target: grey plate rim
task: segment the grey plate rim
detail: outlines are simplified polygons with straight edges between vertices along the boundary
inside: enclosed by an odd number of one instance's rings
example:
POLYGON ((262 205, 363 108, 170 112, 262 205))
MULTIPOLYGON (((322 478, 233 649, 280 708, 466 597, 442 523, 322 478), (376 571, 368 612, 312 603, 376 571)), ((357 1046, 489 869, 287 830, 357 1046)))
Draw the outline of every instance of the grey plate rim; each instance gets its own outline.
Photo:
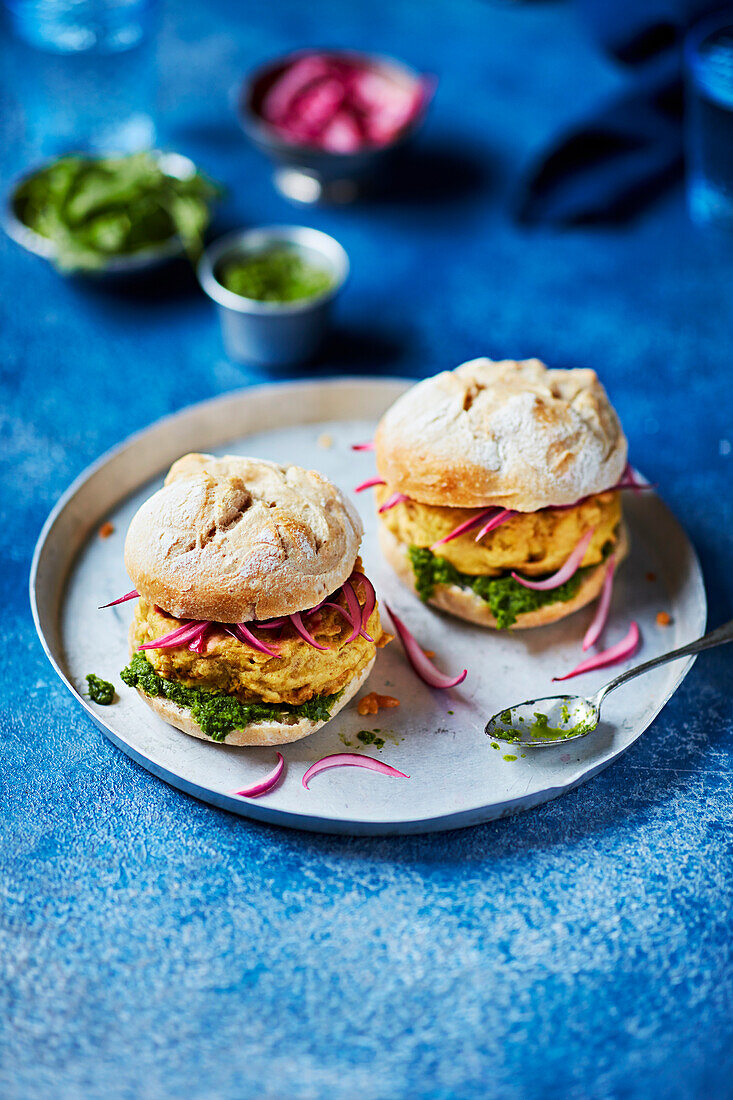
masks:
MULTIPOLYGON (((501 819, 548 802, 578 787, 616 761, 649 727, 677 689, 695 662, 695 656, 678 663, 679 671, 634 739, 614 754, 563 783, 532 794, 429 818, 406 818, 398 822, 377 822, 355 818, 328 817, 269 808, 259 800, 239 798, 201 786, 181 777, 152 756, 146 756, 124 741, 77 690, 62 667, 43 623, 44 610, 39 599, 39 581, 45 550, 55 526, 80 491, 111 462, 148 441, 151 434, 163 435, 172 427, 215 411, 234 401, 257 393, 264 398, 277 395, 284 388, 294 391, 319 387, 334 389, 392 389, 392 401, 416 380, 387 376, 338 376, 324 379, 279 381, 246 386, 185 407, 137 431, 102 454, 75 478, 48 515, 35 544, 29 578, 29 595, 34 624, 43 649, 56 673, 93 722, 115 746, 152 774, 185 793, 217 807, 264 823, 285 826, 305 831, 357 836, 407 835, 450 830, 501 819)), ((671 510, 658 498, 686 539, 692 569, 699 584, 701 622, 700 633, 704 630, 707 617, 707 603, 701 566, 695 549, 671 510)), ((164 459, 149 470, 152 477, 167 464, 164 459)), ((117 501, 124 499, 134 486, 118 491, 117 501)), ((171 460, 181 453, 177 443, 171 450, 171 460)), ((58 584, 63 589, 66 575, 58 584)))

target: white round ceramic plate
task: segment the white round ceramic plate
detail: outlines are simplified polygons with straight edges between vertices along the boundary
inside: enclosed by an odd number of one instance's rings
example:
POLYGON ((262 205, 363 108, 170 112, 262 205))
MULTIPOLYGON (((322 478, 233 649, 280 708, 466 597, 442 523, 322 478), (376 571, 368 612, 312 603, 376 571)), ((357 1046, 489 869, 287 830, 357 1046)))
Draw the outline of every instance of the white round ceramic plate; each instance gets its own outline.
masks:
MULTIPOLYGON (((102 458, 73 484, 50 515, 37 544, 31 576, 31 599, 39 636, 56 670, 92 718, 117 746, 153 773, 186 792, 239 814, 293 827, 355 835, 421 832, 471 825, 530 808, 575 787, 611 763, 642 734, 682 680, 692 663, 688 658, 661 668, 613 693, 604 708, 604 721, 591 735, 563 746, 525 751, 493 746, 482 731, 487 717, 511 703, 556 692, 550 678, 575 666, 592 612, 589 608, 554 626, 516 633, 485 631, 432 611, 401 587, 379 555, 371 493, 355 497, 366 527, 361 556, 380 596, 392 603, 425 648, 435 650, 438 667, 452 674, 468 667, 468 676, 459 689, 435 692, 414 677, 397 641, 380 652, 367 688, 398 697, 401 706, 364 719, 352 703, 316 735, 283 748, 287 773, 279 788, 257 800, 233 795, 265 775, 275 763, 275 750, 230 748, 193 739, 162 722, 118 676, 127 661, 127 629, 133 605, 97 609, 131 588, 123 566, 123 542, 129 520, 143 499, 159 486, 170 463, 188 450, 248 454, 319 469, 348 492, 375 472, 372 452, 353 452, 351 444, 371 438, 379 416, 407 386, 404 381, 357 379, 261 386, 196 405, 152 426, 102 458), (355 768, 331 770, 317 776, 306 791, 300 782, 306 768, 321 757, 339 751, 360 751, 381 758, 411 776, 403 781, 355 768), (120 700, 105 708, 82 697, 89 671, 115 682, 120 700), (364 747, 356 735, 366 729, 385 739, 383 748, 364 747), (99 537, 100 524, 109 521, 115 529, 107 539, 99 537)), ((631 556, 619 571, 604 642, 611 645, 625 633, 632 617, 639 623, 644 645, 634 660, 645 659, 693 640, 705 631, 706 603, 699 562, 681 527, 656 494, 625 492, 625 508, 632 541, 631 556), (660 609, 671 614, 672 624, 664 629, 655 623, 660 609)), ((577 678, 571 687, 590 694, 611 676, 608 669, 577 678)))

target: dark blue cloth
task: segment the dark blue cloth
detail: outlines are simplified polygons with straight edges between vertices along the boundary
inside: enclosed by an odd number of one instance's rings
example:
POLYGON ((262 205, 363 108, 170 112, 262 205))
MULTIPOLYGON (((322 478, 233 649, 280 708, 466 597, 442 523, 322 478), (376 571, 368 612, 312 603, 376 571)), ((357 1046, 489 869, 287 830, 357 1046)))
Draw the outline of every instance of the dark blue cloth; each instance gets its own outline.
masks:
POLYGON ((708 0, 578 0, 578 10, 601 48, 629 71, 629 89, 618 98, 598 108, 589 119, 558 139, 531 170, 520 189, 516 207, 517 219, 526 223, 572 224, 609 222, 631 217, 679 176, 683 166, 682 114, 683 110, 682 47, 685 30, 697 19, 721 6, 708 0))

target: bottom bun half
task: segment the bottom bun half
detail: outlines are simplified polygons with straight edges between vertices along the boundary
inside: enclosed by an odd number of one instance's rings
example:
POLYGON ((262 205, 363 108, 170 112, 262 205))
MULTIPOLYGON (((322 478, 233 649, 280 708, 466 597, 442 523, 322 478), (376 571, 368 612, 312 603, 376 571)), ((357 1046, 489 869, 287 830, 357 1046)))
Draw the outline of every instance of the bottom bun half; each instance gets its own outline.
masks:
MULTIPOLYGON (((593 601, 600 593, 608 568, 608 560, 600 563, 587 574, 574 597, 566 601, 557 601, 521 615, 509 629, 514 630, 538 627, 556 622, 574 613, 593 601)), ((429 601, 430 604, 457 617, 487 627, 496 628, 497 623, 486 602, 473 591, 454 585, 438 585, 429 601)), ((383 524, 379 525, 379 540, 383 554, 402 582, 415 593, 414 573, 409 559, 407 546, 399 541, 383 524)), ((626 526, 622 523, 618 540, 614 549, 616 565, 628 554, 629 542, 626 526)))
MULTIPOLYGON (((275 746, 290 743, 311 735, 327 723, 303 718, 290 723, 269 720, 251 723, 246 728, 231 730, 222 741, 215 741, 202 731, 188 709, 164 697, 151 697, 138 688, 138 692, 146 704, 162 719, 179 730, 214 745, 243 746, 275 746)), ((336 704, 328 721, 332 720, 350 701, 368 678, 376 658, 376 654, 359 674, 345 688, 343 694, 336 704)))

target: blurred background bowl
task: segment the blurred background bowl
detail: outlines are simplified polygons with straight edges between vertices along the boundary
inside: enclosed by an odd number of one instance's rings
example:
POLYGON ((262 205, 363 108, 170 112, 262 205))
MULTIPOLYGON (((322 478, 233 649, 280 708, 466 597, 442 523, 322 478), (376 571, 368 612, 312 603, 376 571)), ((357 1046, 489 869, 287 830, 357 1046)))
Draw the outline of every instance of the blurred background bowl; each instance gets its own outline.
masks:
POLYGON ((267 62, 254 70, 244 79, 237 96, 237 110, 240 123, 249 140, 274 163, 273 183, 287 199, 306 204, 351 202, 380 175, 394 153, 410 140, 423 121, 432 94, 423 75, 407 65, 391 57, 346 50, 308 49, 296 51, 267 62), (383 73, 399 83, 418 83, 427 89, 422 104, 410 121, 393 140, 382 145, 372 145, 353 153, 336 153, 305 144, 298 144, 283 139, 261 115, 261 105, 268 91, 287 68, 300 59, 316 52, 357 63, 383 73))
MULTIPOLYGON (((184 248, 179 238, 174 235, 154 246, 111 258, 102 267, 92 270, 75 270, 69 274, 95 278, 114 276, 123 277, 149 271, 184 254, 184 248)), ((13 180, 9 189, 2 216, 2 226, 9 237, 26 250, 51 262, 55 260, 56 250, 54 242, 26 225, 19 217, 16 200, 20 189, 24 182, 58 158, 53 158, 32 168, 13 180)), ((179 179, 188 179, 196 174, 197 168, 193 161, 185 156, 175 153, 153 152, 161 169, 166 175, 179 179)))
POLYGON ((307 227, 278 225, 231 232, 208 246, 199 262, 197 274, 202 288, 217 306, 227 355, 235 361, 269 367, 279 367, 306 361, 314 354, 326 331, 333 301, 343 287, 349 272, 349 260, 346 252, 336 240, 323 232, 307 227), (325 269, 332 278, 331 285, 323 292, 313 297, 287 302, 263 301, 244 297, 229 290, 219 281, 218 274, 226 260, 259 254, 279 245, 295 248, 306 261, 325 269))

